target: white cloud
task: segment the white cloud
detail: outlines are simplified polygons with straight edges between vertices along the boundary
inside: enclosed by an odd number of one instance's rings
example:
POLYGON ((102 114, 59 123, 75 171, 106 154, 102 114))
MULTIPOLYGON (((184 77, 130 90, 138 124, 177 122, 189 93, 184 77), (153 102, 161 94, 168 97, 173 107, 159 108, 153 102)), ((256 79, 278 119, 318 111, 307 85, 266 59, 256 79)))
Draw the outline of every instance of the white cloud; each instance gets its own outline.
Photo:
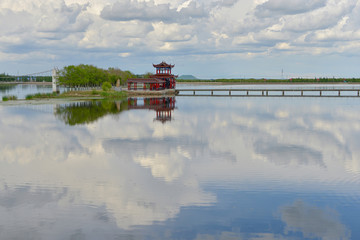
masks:
POLYGON ((136 48, 144 42, 139 39, 144 39, 150 32, 154 30, 153 26, 149 23, 143 22, 144 23, 130 22, 117 22, 109 23, 105 21, 101 21, 89 27, 84 36, 79 42, 80 47, 89 48, 116 49, 121 52, 123 51, 128 52, 132 52, 136 48))
POLYGON ((10 55, 12 59, 25 60, 32 59, 33 61, 49 59, 53 60, 57 57, 59 49, 65 49, 74 48, 92 21, 85 13, 87 9, 87 4, 83 5, 75 4, 67 5, 62 1, 24 1, 26 0, 15 3, 10 3, 10 1, 2 1, 0 4, 0 22, 11 22, 11 24, 1 24, 0 29, 3 34, 0 38, 0 42, 2 46, 2 51, 10 55))
POLYGON ((356 2, 355 0, 345 1, 331 1, 329 0, 327 5, 323 7, 316 10, 310 12, 292 16, 285 16, 285 23, 284 30, 291 31, 299 32, 303 32, 313 30, 318 30, 327 28, 335 26, 338 22, 342 20, 343 17, 350 13, 354 9, 356 2))
POLYGON ((123 0, 107 6, 103 9, 101 13, 101 17, 108 20, 119 21, 129 21, 133 20, 148 21, 177 22, 181 22, 186 21, 193 19, 199 18, 203 18, 207 16, 207 12, 204 7, 204 5, 199 6, 195 1, 191 1, 186 7, 182 7, 178 12, 176 8, 171 8, 170 3, 164 4, 155 4, 154 1, 142 2, 137 1, 123 0))
POLYGON ((291 48, 290 44, 286 43, 287 42, 283 42, 281 43, 277 43, 275 47, 276 48, 282 50, 287 50, 291 48))
POLYGON ((194 36, 195 35, 195 31, 193 27, 189 26, 185 26, 174 23, 175 24, 165 24, 161 22, 153 24, 154 28, 153 37, 163 42, 182 42, 191 40, 194 36))
POLYGON ((269 0, 259 5, 255 8, 255 15, 259 17, 270 17, 288 15, 293 15, 306 12, 311 11, 318 8, 323 7, 326 5, 327 0, 294 0, 290 1, 282 0, 269 0))

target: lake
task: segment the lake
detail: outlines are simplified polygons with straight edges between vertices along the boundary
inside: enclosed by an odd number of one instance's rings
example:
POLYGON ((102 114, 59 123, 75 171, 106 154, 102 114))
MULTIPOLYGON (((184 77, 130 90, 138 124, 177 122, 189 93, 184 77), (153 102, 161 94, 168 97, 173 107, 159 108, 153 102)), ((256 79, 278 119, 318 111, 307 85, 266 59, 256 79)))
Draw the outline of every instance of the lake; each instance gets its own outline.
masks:
POLYGON ((360 239, 360 98, 347 98, 215 97, 191 97, 179 96, 171 98, 131 98, 120 101, 94 101, 51 104, 0 105, 0 239, 284 239, 360 239))
MULTIPOLYGON (((2 97, 5 96, 17 96, 18 99, 25 99, 27 95, 39 93, 52 93, 52 87, 51 83, 43 84, 38 83, 36 84, 0 84, 0 102, 2 101, 2 97)), ((60 87, 59 90, 61 93, 68 90, 63 87, 60 87)))

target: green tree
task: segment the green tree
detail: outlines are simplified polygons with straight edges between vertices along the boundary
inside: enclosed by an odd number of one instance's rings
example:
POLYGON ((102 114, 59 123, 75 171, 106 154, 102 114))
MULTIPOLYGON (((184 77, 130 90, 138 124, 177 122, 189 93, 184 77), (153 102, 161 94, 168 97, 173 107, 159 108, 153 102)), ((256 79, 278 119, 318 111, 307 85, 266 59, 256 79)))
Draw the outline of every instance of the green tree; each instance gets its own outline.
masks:
POLYGON ((134 74, 129 71, 122 71, 121 69, 117 68, 110 68, 108 69, 109 77, 109 81, 114 85, 119 78, 122 85, 126 84, 128 79, 130 78, 134 78, 135 76, 134 74))
POLYGON ((88 86, 92 87, 97 86, 101 86, 105 82, 109 82, 115 85, 117 80, 120 79, 122 84, 126 84, 126 80, 135 76, 129 71, 123 71, 117 68, 110 68, 106 70, 99 68, 92 65, 86 65, 82 64, 77 66, 71 65, 65 67, 59 71, 59 83, 66 86, 73 87, 84 87, 88 86))

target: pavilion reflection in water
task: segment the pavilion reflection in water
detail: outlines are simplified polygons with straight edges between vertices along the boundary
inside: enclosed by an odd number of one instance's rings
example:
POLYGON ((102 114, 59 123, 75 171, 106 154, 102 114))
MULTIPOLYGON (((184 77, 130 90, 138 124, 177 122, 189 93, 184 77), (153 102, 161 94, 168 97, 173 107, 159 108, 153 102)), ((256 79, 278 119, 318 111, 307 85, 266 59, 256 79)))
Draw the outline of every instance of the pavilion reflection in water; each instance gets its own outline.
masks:
POLYGON ((79 102, 55 105, 53 112, 55 117, 69 125, 79 125, 92 123, 108 115, 117 116, 124 111, 140 109, 145 110, 154 110, 156 113, 156 117, 153 121, 159 121, 163 123, 173 120, 172 119, 173 112, 175 108, 175 97, 156 97, 152 98, 131 98, 115 101, 99 101, 79 102))
POLYGON ((157 98, 159 97, 155 98, 128 98, 128 108, 129 110, 134 109, 147 109, 156 111, 156 117, 153 121, 159 121, 163 123, 167 122, 172 120, 172 112, 174 111, 175 107, 175 97, 163 97, 157 98))

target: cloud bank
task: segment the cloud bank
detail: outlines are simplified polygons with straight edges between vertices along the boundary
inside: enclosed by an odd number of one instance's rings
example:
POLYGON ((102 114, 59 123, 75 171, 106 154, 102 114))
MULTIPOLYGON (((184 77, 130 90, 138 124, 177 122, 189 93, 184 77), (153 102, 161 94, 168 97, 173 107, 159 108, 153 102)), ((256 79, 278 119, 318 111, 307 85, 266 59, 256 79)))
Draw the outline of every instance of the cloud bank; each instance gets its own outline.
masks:
POLYGON ((109 0, 105 1, 93 0, 74 1, 70 0, 35 0, 37 1, 21 0, 15 3, 10 0, 3 0, 0 4, 0 61, 19 61, 26 63, 32 60, 32 64, 44 62, 49 60, 66 66, 72 61, 85 63, 92 61, 99 64, 101 59, 107 63, 113 61, 122 62, 124 57, 129 57, 134 63, 144 59, 162 59, 193 62, 195 56, 197 61, 212 64, 209 60, 216 60, 221 56, 223 61, 230 57, 240 62, 252 57, 278 58, 301 55, 311 57, 333 55, 339 57, 359 56, 360 20, 360 3, 355 0, 338 0, 293 1, 275 0, 260 1, 244 0, 223 0, 219 1, 187 0, 168 1, 164 0, 109 0))

